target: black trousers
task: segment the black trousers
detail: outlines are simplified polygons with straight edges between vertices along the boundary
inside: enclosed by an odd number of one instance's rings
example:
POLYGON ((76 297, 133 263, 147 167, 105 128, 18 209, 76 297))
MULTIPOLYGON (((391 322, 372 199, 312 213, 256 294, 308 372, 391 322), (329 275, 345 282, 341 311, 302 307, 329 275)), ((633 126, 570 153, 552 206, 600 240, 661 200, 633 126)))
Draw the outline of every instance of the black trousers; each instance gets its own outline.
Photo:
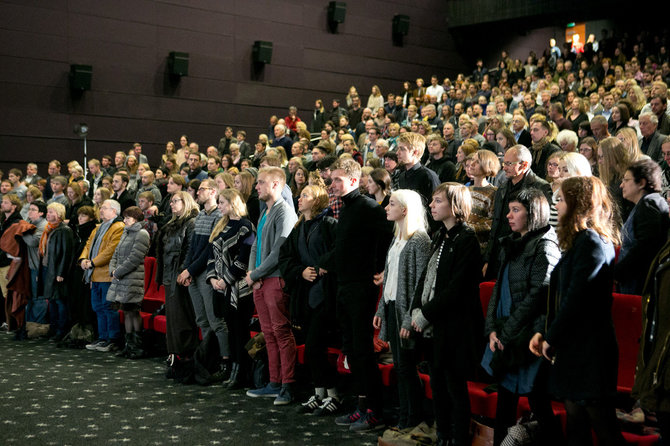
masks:
POLYGON ((591 428, 595 433, 600 445, 605 445, 622 446, 626 444, 619 427, 614 406, 605 402, 597 403, 592 402, 587 405, 570 400, 564 400, 567 416, 566 426, 567 438, 567 444, 570 446, 588 446, 592 445, 592 439, 591 428))
POLYGON ((220 309, 223 317, 228 328, 228 336, 231 361, 239 364, 240 374, 246 377, 251 370, 251 359, 245 348, 246 343, 250 340, 250 321, 254 311, 254 305, 253 296, 250 295, 237 300, 237 309, 230 305, 230 293, 223 294, 215 291, 214 298, 215 302, 220 300, 222 305, 220 309))
POLYGON ((167 347, 168 353, 183 356, 191 356, 199 344, 199 337, 198 328, 195 322, 195 315, 187 287, 176 284, 165 286, 166 294, 165 310, 167 330, 166 337, 167 347))
POLYGON ((395 305, 395 301, 385 304, 385 319, 387 322, 387 331, 393 357, 394 368, 398 376, 398 388, 400 412, 398 422, 399 427, 404 428, 417 425, 423 420, 422 405, 423 398, 422 385, 417 371, 418 357, 418 348, 412 349, 401 348, 399 333, 400 328, 397 323, 397 319, 395 305))
POLYGON ((305 361, 310 370, 314 386, 318 388, 331 388, 335 387, 337 380, 337 376, 336 369, 328 362, 328 346, 332 343, 331 334, 333 326, 336 323, 334 315, 327 306, 325 302, 323 302, 313 309, 309 307, 306 312, 305 361))
POLYGON ((343 353, 347 355, 349 365, 357 394, 366 397, 368 407, 380 415, 383 408, 381 375, 378 367, 373 345, 374 329, 372 324, 380 289, 370 281, 369 285, 365 283, 339 283, 337 294, 337 318, 341 326, 343 346, 343 353))
POLYGON ((438 350, 438 346, 444 344, 433 338, 432 343, 432 356, 430 360, 430 381, 433 397, 434 414, 437 428, 438 438, 451 440, 453 446, 470 446, 470 428, 471 410, 467 382, 467 368, 452 361, 445 361, 443 352, 438 350))

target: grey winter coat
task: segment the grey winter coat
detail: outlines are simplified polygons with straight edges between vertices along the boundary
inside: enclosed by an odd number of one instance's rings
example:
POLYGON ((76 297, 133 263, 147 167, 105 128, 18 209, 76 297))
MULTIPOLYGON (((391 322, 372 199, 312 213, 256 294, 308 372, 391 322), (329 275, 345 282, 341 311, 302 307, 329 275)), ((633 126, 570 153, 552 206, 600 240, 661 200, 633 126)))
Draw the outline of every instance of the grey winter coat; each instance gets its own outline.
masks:
POLYGON ((144 297, 144 259, 149 249, 150 237, 147 231, 142 228, 141 223, 137 222, 131 226, 125 227, 119 243, 109 264, 109 272, 112 277, 111 285, 107 294, 107 300, 125 303, 140 303, 144 297))
MULTIPOLYGON (((431 240, 425 232, 416 232, 407 241, 399 256, 397 283, 387 283, 387 271, 386 267, 384 273, 384 286, 396 287, 396 299, 395 303, 396 313, 396 325, 399 329, 403 328, 412 332, 411 321, 411 314, 412 300, 415 294, 415 290, 431 255, 431 240)), ((383 297, 378 306, 376 314, 382 321, 381 330, 379 336, 381 340, 389 340, 389 334, 387 333, 388 325, 385 317, 383 297)), ((405 348, 413 348, 414 342, 413 338, 406 339, 400 338, 401 346, 405 348)))

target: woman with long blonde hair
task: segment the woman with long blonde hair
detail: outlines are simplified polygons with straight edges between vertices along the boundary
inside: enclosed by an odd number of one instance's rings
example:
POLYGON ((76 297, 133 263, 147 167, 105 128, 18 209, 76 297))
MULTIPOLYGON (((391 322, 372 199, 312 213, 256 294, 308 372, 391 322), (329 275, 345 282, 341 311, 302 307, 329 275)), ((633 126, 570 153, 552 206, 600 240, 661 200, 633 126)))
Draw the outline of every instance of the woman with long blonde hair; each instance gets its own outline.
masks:
POLYGON ((290 294, 290 309, 291 321, 294 327, 299 327, 305 335, 305 354, 315 388, 314 394, 298 408, 301 413, 332 414, 339 410, 341 401, 336 389, 337 375, 335 369, 329 364, 327 353, 329 339, 336 325, 334 318, 335 302, 335 286, 334 277, 323 270, 325 266, 322 262, 328 252, 334 249, 336 220, 328 214, 329 197, 325 187, 308 185, 302 189, 297 206, 300 216, 298 221, 281 248, 279 256, 279 267, 287 289, 290 294))
POLYGON ((156 272, 156 283, 165 286, 165 309, 167 325, 166 335, 168 358, 168 369, 166 377, 181 382, 185 375, 184 365, 188 363, 199 343, 198 334, 198 328, 195 321, 195 315, 187 287, 178 283, 176 279, 179 273, 184 270, 184 263, 195 226, 195 218, 199 212, 199 206, 187 191, 178 191, 173 194, 170 201, 172 217, 156 236, 157 259, 156 272))
POLYGON ((244 347, 249 338, 248 329, 248 322, 252 315, 254 308, 251 289, 244 279, 255 234, 254 225, 246 218, 247 213, 246 205, 239 191, 233 188, 220 190, 218 197, 218 207, 222 217, 214 227, 209 240, 212 245, 212 254, 207 264, 207 281, 212 285, 215 294, 214 301, 220 303, 221 316, 226 322, 231 364, 229 379, 223 384, 229 389, 237 389, 249 383, 251 367, 250 359, 244 347))

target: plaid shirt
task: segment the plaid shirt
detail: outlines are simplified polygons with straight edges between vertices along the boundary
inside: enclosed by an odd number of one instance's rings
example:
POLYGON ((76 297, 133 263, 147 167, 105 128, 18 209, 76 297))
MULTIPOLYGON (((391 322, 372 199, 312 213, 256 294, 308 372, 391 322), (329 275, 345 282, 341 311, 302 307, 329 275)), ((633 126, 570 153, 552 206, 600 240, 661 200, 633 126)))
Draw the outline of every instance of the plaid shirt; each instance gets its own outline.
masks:
POLYGON ((329 206, 333 213, 333 217, 338 220, 340 212, 340 211, 342 207, 342 199, 334 196, 329 187, 328 191, 329 201, 329 206))

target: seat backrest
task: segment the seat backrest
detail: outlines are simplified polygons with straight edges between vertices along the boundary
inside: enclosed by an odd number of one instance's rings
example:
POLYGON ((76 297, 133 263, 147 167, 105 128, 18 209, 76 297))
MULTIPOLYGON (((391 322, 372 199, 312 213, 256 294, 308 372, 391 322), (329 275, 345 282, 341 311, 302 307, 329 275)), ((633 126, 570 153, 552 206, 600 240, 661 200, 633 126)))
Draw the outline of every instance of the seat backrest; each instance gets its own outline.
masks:
POLYGON ((145 295, 151 284, 154 280, 155 274, 156 258, 147 256, 144 260, 144 289, 145 295))
POLYGON ((632 295, 613 293, 612 316, 619 349, 618 377, 617 384, 620 389, 630 391, 633 386, 641 333, 642 319, 642 298, 638 295, 632 295))
POLYGON ((488 309, 489 302, 491 298, 493 290, 495 284, 494 280, 489 282, 484 282, 480 283, 480 300, 482 307, 484 317, 486 317, 488 309))

